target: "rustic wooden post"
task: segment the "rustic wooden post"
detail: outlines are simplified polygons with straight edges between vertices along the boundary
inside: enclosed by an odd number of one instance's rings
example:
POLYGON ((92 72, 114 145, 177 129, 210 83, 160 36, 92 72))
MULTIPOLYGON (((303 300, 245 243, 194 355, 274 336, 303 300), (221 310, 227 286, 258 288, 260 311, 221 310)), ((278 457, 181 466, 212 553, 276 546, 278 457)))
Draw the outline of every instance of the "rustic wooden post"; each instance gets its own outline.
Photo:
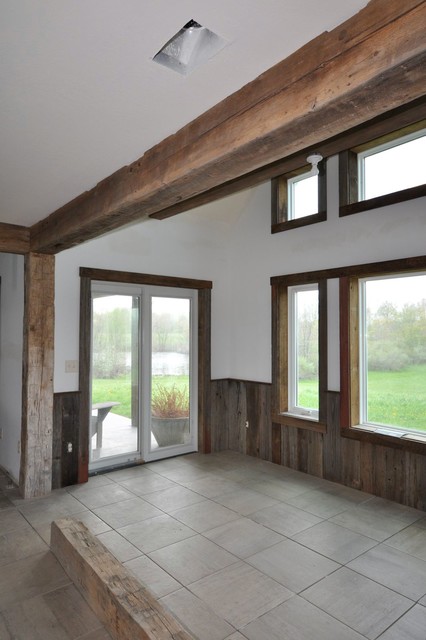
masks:
POLYGON ((51 491, 52 477, 52 447, 54 339, 54 256, 30 253, 25 257, 25 293, 22 400, 21 458, 20 473, 20 490, 24 498, 30 498, 46 495, 51 491))

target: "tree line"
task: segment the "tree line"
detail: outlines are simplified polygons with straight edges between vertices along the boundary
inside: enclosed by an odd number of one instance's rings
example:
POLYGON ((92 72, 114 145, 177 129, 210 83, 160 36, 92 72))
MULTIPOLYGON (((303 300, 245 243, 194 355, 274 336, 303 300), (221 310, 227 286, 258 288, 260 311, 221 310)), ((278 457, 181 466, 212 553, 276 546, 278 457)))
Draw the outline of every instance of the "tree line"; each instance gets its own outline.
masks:
POLYGON ((426 363, 426 298, 417 303, 406 305, 401 309, 389 302, 383 303, 374 314, 367 310, 368 369, 382 371, 397 371, 402 370, 408 366, 426 363))
MULTIPOLYGON (((121 376, 130 371, 132 343, 132 334, 136 337, 138 330, 138 309, 116 308, 106 312, 94 312, 93 317, 92 374, 93 378, 113 378, 121 376)), ((188 353, 189 337, 188 318, 183 315, 178 318, 165 312, 160 314, 153 314, 152 323, 152 348, 154 352, 167 352, 188 353)))

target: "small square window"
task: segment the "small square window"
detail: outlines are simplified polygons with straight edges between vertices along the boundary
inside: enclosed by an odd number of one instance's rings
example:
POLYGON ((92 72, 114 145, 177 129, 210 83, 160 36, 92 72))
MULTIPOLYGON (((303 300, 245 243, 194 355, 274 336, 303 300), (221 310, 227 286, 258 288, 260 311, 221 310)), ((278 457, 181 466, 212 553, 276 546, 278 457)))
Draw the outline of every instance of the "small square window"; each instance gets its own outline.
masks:
POLYGON ((288 204, 288 220, 294 220, 318 213, 318 176, 307 172, 293 178, 288 179, 287 184, 288 194, 287 192, 288 204))
POLYGON ((326 176, 325 159, 318 163, 318 174, 313 173, 311 165, 306 165, 272 180, 271 184, 272 188, 272 232, 274 233, 319 222, 326 221, 326 176))

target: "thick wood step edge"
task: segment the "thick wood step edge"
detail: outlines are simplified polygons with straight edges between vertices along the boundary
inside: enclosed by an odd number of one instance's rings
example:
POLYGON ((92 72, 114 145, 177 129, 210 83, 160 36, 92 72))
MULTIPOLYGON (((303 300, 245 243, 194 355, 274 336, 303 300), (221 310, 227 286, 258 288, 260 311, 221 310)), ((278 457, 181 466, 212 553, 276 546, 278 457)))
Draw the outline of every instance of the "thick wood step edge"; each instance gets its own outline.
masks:
POLYGON ((164 606, 155 599, 148 589, 136 580, 128 571, 85 526, 82 522, 69 518, 64 518, 51 523, 51 550, 84 598, 114 639, 121 640, 194 640, 193 636, 188 633, 164 606))

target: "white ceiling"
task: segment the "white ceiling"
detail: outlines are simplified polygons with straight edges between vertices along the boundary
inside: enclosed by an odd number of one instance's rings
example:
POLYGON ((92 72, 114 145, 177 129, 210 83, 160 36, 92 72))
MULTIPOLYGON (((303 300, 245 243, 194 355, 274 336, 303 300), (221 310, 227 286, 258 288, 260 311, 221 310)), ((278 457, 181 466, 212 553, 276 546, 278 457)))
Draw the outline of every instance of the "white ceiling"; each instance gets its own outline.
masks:
POLYGON ((320 33, 333 28, 365 6, 365 0, 187 0, 0 0, 0 221, 30 226, 121 167, 137 159, 148 149, 281 60, 320 33), (204 66, 186 77, 152 62, 155 52, 191 18, 227 39, 228 45, 204 66))

